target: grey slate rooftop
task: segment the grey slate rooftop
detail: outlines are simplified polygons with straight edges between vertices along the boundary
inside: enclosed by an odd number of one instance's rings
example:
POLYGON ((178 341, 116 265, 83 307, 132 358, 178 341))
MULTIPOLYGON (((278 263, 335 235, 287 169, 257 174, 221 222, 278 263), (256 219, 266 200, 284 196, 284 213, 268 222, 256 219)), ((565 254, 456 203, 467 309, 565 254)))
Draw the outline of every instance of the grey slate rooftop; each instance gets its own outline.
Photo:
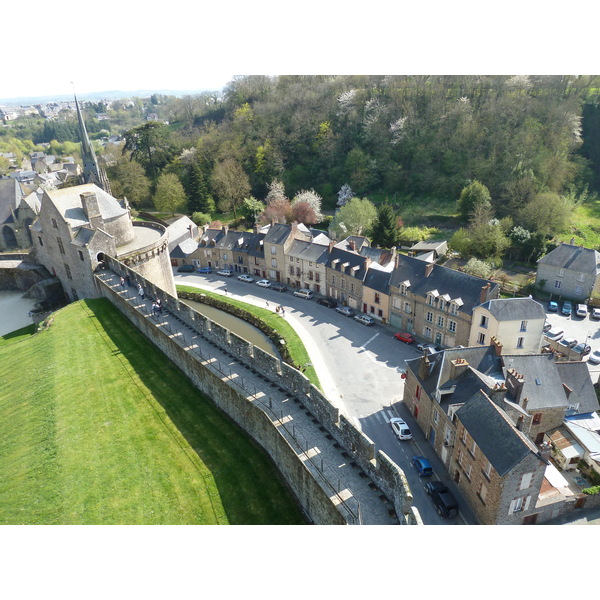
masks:
POLYGON ((492 299, 482 304, 481 307, 486 309, 499 321, 511 321, 526 320, 545 319, 545 311, 543 305, 531 298, 511 298, 509 299, 492 299))
POLYGON ((563 243, 558 246, 539 260, 538 263, 545 265, 572 270, 577 272, 598 273, 600 262, 600 254, 595 250, 570 244, 563 243))

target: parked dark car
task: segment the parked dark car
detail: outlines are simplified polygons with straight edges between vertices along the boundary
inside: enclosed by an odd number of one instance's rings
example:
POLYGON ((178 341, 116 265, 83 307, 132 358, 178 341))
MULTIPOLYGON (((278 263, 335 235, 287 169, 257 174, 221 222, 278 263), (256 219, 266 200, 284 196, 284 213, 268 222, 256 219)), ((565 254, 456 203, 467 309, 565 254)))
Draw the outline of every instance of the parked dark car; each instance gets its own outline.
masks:
POLYGON ((335 308, 337 307, 337 303, 334 299, 326 297, 327 298, 321 298, 317 299, 317 303, 327 307, 330 308, 335 308))
POLYGON ((427 458, 420 456, 416 456, 411 459, 418 473, 419 477, 431 476, 433 474, 433 470, 431 465, 427 458))
POLYGON ((186 273, 195 272, 196 268, 192 265, 190 265, 185 264, 178 267, 177 271, 180 272, 186 273))
POLYGON ((440 481, 433 481, 425 484, 425 489, 429 496, 430 495, 439 515, 443 517, 450 518, 456 517, 458 513, 459 507, 457 500, 444 483, 440 481))
POLYGON ((562 314, 567 316, 571 315, 573 311, 573 307, 571 302, 566 300, 563 304, 561 311, 562 314))
POLYGON ((280 292, 286 292, 288 288, 283 284, 281 283, 271 283, 270 289, 280 292))
POLYGON ((548 305, 548 311, 551 312, 558 312, 558 303, 555 301, 550 301, 548 305))

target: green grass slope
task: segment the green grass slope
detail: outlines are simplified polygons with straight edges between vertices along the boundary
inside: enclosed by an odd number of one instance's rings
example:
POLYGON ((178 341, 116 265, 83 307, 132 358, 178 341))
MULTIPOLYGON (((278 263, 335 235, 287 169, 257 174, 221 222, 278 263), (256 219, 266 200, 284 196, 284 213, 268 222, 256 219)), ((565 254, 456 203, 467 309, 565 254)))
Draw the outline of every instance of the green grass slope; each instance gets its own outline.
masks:
POLYGON ((0 495, 0 524, 298 524, 304 522, 298 507, 266 454, 246 435, 193 386, 189 380, 105 299, 75 302, 56 314, 49 329, 31 337, 16 337, 13 343, 0 344, 0 495))

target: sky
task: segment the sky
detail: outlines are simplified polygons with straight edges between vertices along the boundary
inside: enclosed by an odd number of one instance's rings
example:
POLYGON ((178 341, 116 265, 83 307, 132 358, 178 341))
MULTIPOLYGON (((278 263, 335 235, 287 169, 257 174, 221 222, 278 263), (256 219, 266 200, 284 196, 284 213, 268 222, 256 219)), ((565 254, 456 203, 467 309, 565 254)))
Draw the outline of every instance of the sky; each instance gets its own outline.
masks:
POLYGON ((3 13, 2 46, 5 58, 0 79, 0 98, 6 98, 114 90, 162 89, 169 90, 220 90, 236 75, 263 74, 596 74, 594 36, 579 34, 583 22, 593 22, 587 1, 573 0, 563 14, 552 13, 551 4, 544 4, 544 14, 539 14, 542 4, 510 0, 494 5, 470 0, 429 0, 415 8, 396 2, 373 0, 367 4, 335 0, 312 0, 291 4, 270 0, 211 2, 170 1, 106 0, 100 3, 83 0, 70 4, 33 0, 3 13), (6 26, 7 13, 14 16, 15 27, 6 26))

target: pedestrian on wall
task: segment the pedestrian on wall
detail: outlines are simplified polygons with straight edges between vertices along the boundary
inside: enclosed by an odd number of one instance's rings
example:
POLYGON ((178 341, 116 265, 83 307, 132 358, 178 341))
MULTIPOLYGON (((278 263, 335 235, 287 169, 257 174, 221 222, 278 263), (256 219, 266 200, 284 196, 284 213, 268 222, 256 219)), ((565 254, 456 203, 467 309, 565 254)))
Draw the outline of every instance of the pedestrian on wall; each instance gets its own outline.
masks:
POLYGON ((128 273, 125 279, 127 286, 130 287, 131 287, 131 279, 129 275, 128 273))
POLYGON ((281 304, 280 309, 283 317, 284 315, 285 317, 285 310, 283 306, 281 304))
POLYGON ((156 304, 157 310, 159 314, 162 314, 162 303, 160 298, 156 299, 156 304))
POLYGON ((145 296, 144 291, 144 290, 141 284, 138 284, 138 294, 143 300, 145 296))
POLYGON ((226 286, 224 289, 225 296, 226 295, 228 295, 228 290, 226 286))
POLYGON ((280 307, 278 305, 276 308, 276 312, 278 315, 280 311, 280 307))
POLYGON ((125 280, 123 276, 120 277, 120 282, 121 288, 124 288, 125 284, 125 280))

